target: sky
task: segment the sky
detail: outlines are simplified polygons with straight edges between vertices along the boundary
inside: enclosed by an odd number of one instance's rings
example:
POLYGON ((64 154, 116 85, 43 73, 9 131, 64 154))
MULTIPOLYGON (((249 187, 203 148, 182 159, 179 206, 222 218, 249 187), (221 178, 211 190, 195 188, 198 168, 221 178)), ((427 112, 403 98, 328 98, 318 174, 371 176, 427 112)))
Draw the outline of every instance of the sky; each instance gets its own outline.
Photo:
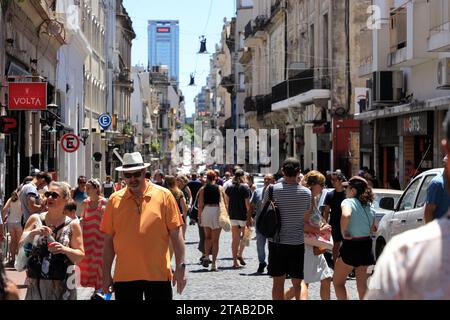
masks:
POLYGON ((201 90, 202 86, 206 85, 206 78, 209 73, 211 55, 197 55, 200 47, 199 37, 204 34, 207 39, 207 51, 212 54, 215 50, 215 44, 220 42, 223 23, 225 16, 229 21, 235 14, 235 0, 124 0, 124 5, 133 22, 133 28, 137 35, 132 45, 132 65, 142 65, 147 68, 148 60, 148 41, 147 32, 148 20, 162 19, 171 20, 180 20, 180 87, 185 97, 187 118, 195 112, 194 98, 201 90), (195 81, 197 86, 189 88, 190 74, 196 72, 195 81))

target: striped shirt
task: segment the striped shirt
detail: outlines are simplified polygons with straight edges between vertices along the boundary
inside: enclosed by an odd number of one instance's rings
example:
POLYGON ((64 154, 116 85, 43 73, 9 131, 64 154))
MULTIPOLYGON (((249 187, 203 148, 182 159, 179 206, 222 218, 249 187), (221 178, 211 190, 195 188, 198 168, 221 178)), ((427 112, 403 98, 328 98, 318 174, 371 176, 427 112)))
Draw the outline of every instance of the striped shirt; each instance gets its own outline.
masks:
MULTIPOLYGON (((280 211, 281 221, 281 228, 279 234, 274 237, 274 239, 269 239, 269 241, 289 245, 300 245, 304 244, 304 214, 311 209, 311 191, 308 189, 298 184, 293 184, 279 183, 273 186, 273 198, 280 211)), ((265 192, 264 203, 269 199, 269 191, 265 192)))

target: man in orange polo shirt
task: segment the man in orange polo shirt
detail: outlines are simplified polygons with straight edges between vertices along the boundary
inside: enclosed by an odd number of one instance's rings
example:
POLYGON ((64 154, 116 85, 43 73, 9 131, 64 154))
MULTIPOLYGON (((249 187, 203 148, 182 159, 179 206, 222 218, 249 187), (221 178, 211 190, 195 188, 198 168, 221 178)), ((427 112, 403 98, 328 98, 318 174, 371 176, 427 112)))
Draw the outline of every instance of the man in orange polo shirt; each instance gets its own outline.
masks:
POLYGON ((145 164, 140 153, 124 154, 123 166, 115 170, 123 172, 127 187, 112 195, 106 207, 101 224, 101 229, 106 235, 103 256, 104 265, 103 280, 103 292, 115 292, 116 300, 143 300, 144 294, 146 300, 172 300, 171 280, 177 287, 177 292, 181 294, 186 284, 185 271, 185 250, 182 229, 183 221, 175 199, 169 191, 145 180, 146 169, 151 165, 145 164), (169 247, 169 239, 172 242, 176 261, 175 273, 172 275, 169 247), (112 263, 116 255, 114 279, 111 274, 112 263))

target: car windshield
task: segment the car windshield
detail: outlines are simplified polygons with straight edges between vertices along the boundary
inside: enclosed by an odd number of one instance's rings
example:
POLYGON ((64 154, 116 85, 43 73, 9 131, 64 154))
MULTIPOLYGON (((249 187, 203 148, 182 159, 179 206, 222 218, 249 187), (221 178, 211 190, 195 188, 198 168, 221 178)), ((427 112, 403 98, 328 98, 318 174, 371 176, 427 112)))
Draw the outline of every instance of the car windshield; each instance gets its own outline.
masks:
POLYGON ((376 209, 380 209, 380 202, 382 198, 387 198, 385 197, 393 198, 394 200, 394 207, 395 207, 401 196, 401 194, 396 194, 380 193, 376 193, 375 195, 375 199, 373 203, 373 207, 376 209))

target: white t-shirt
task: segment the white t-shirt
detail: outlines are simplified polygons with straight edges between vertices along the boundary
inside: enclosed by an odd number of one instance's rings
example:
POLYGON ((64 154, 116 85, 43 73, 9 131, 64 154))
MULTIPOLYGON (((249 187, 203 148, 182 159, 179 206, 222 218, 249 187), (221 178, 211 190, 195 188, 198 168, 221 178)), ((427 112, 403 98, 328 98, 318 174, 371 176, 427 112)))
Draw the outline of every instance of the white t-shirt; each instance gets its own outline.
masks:
POLYGON ((224 183, 223 188, 225 192, 227 188, 233 185, 233 179, 230 179, 224 183))
POLYGON ((365 300, 447 300, 450 296, 450 214, 443 218, 432 222, 425 226, 402 234, 392 239, 385 248, 375 268, 374 274, 369 281, 369 290, 366 295, 365 300))

